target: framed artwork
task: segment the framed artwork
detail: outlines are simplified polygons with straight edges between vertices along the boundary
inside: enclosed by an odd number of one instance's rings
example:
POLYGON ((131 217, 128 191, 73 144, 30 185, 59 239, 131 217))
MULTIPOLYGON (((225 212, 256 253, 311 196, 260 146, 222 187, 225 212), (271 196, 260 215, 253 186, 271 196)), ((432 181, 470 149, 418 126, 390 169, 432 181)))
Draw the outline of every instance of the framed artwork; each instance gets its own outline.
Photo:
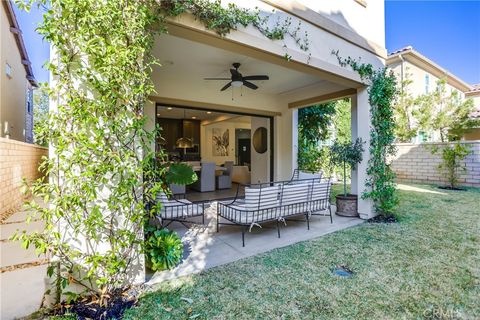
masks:
POLYGON ((228 156, 229 154, 229 129, 213 128, 212 131, 212 150, 213 156, 228 156))

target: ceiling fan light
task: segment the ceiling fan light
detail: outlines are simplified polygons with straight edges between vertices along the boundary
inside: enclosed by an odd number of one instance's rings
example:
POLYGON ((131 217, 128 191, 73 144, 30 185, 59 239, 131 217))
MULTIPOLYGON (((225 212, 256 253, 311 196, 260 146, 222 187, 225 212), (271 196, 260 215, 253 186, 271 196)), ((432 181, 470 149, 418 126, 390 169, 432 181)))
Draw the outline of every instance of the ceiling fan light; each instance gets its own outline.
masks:
POLYGON ((243 84, 243 82, 241 81, 236 80, 238 81, 232 81, 231 84, 233 87, 237 87, 237 88, 242 86, 243 84))

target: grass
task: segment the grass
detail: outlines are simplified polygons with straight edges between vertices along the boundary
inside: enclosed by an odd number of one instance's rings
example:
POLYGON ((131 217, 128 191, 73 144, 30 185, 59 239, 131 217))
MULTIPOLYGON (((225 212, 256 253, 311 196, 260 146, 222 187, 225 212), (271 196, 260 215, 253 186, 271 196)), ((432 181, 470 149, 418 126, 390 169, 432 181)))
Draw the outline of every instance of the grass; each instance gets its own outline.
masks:
POLYGON ((400 193, 401 200, 398 210, 399 223, 388 225, 367 223, 313 240, 300 243, 209 270, 203 273, 164 283, 157 290, 142 297, 137 307, 126 312, 125 319, 399 319, 406 318, 449 319, 480 319, 480 190, 472 188, 464 192, 456 192, 440 190, 432 186, 416 186, 404 186, 400 193), (332 269, 337 265, 346 265, 356 273, 352 278, 341 278, 332 274, 332 269))
MULTIPOLYGON (((300 243, 209 270, 201 274, 182 278, 161 284, 157 291, 144 295, 140 300, 138 306, 126 312, 124 319, 476 319, 480 318, 480 189, 471 188, 465 192, 439 190, 433 186, 419 185, 403 186, 400 191, 400 204, 397 212, 399 223, 387 225, 383 224, 365 224, 316 239, 300 243), (354 277, 346 279, 333 275, 332 270, 337 265, 346 265, 354 271, 354 277)), ((341 186, 335 186, 334 194, 340 192, 341 186)), ((51 319, 73 319, 73 317, 55 317, 51 319)))

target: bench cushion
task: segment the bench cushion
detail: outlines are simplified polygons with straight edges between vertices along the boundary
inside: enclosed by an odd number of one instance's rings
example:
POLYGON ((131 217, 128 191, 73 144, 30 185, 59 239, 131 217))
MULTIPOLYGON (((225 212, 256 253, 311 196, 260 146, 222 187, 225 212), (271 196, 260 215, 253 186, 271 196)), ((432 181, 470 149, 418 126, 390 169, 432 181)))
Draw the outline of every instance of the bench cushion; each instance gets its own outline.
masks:
POLYGON ((279 198, 280 186, 271 186, 273 187, 255 188, 248 188, 250 187, 245 188, 245 207, 249 210, 253 210, 278 207, 279 203, 279 198))
POLYGON ((281 195, 281 206, 286 205, 295 204, 308 201, 308 197, 311 185, 311 183, 300 183, 296 184, 287 184, 283 186, 283 191, 281 195))
POLYGON ((314 173, 299 171, 298 176, 298 180, 311 179, 320 179, 322 175, 321 173, 314 173))

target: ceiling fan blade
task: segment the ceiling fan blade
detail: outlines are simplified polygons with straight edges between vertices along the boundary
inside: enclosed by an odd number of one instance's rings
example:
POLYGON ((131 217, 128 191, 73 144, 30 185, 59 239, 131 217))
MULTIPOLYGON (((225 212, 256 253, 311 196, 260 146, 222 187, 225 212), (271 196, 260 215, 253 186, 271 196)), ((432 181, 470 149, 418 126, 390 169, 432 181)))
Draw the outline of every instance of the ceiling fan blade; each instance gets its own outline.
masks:
POLYGON ((230 87, 231 86, 231 82, 227 83, 224 87, 222 87, 221 91, 223 91, 230 87))
POLYGON ((204 80, 231 80, 231 78, 204 78, 204 80))
POLYGON ((254 90, 259 89, 257 88, 259 87, 254 84, 248 81, 243 81, 243 84, 247 87, 254 90))
POLYGON ((245 80, 269 80, 269 76, 265 75, 250 75, 252 76, 246 76, 242 78, 245 80))

